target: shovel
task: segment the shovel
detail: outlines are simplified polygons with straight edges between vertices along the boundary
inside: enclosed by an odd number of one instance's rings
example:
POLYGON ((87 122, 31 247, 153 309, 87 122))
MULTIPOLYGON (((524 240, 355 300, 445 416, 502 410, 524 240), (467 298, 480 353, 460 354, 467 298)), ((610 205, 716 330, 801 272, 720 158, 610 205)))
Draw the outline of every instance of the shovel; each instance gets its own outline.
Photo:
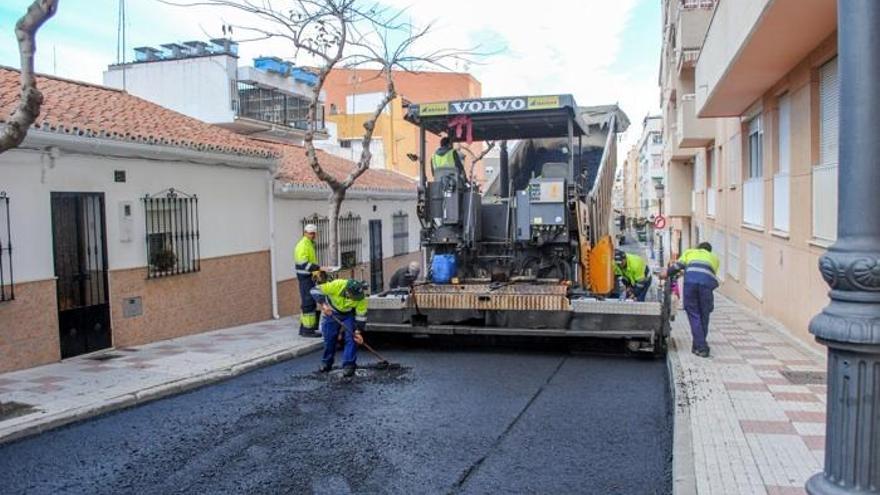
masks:
MULTIPOLYGON (((362 341, 361 345, 365 348, 379 360, 373 367, 376 369, 396 369, 400 368, 400 363, 392 363, 383 357, 379 352, 374 349, 363 339, 363 335, 361 335, 362 341)), ((334 315, 331 313, 329 316, 344 329, 345 327, 344 323, 334 315)))

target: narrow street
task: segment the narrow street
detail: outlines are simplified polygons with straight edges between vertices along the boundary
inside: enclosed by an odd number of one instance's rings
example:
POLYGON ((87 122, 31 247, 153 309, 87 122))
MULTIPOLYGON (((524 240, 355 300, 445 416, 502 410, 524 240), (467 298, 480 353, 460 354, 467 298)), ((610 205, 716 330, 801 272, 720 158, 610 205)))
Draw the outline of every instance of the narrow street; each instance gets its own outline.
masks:
POLYGON ((672 415, 666 363, 660 360, 574 354, 562 351, 429 350, 424 346, 416 349, 386 348, 390 357, 404 365, 400 370, 368 371, 352 381, 314 373, 318 356, 313 354, 252 372, 229 381, 1 446, 0 476, 5 493, 466 493, 603 493, 648 494, 671 493, 672 415))

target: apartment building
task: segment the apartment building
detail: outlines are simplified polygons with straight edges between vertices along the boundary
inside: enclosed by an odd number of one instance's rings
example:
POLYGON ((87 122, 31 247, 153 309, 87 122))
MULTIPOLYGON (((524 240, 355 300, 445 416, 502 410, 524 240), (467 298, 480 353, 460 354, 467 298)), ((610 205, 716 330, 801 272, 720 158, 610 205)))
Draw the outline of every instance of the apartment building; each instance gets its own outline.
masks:
POLYGON ((656 189, 663 186, 665 180, 662 156, 663 147, 662 142, 662 116, 649 116, 643 118, 643 130, 637 145, 640 216, 646 218, 660 214, 660 199, 657 195, 656 189))
POLYGON ((623 170, 623 209, 629 225, 642 216, 640 200, 640 185, 638 169, 639 159, 638 149, 634 144, 626 154, 623 170))
MULTIPOLYGON (((373 139, 381 142, 385 160, 384 168, 401 173, 414 178, 418 176, 418 164, 408 157, 419 153, 418 129, 403 119, 409 103, 470 99, 482 97, 481 83, 468 73, 421 71, 417 72, 395 71, 393 75, 396 90, 399 95, 379 117, 373 139)), ((372 113, 385 93, 385 80, 377 70, 337 68, 330 73, 324 85, 328 110, 327 121, 335 123, 339 141, 343 146, 353 149, 352 153, 360 153, 356 149, 363 134, 363 123, 372 113)), ((482 151, 482 143, 475 143, 463 152, 467 160, 482 151)), ((429 134, 427 147, 429 154, 439 146, 439 138, 429 134)), ((486 183, 485 163, 475 168, 478 182, 486 183)))
MULTIPOLYGON (((232 40, 221 38, 209 42, 195 41, 162 44, 159 48, 148 46, 135 48, 135 61, 110 65, 103 75, 103 82, 107 86, 119 89, 185 115, 225 128, 237 133, 262 140, 301 145, 308 126, 308 109, 318 77, 308 70, 274 56, 255 57, 251 66, 239 64, 238 45, 232 40)), ((327 139, 323 101, 318 110, 318 120, 315 130, 318 139, 327 139)))
POLYGON ((780 322, 805 341, 813 342, 807 330, 809 320, 827 304, 826 286, 818 272, 818 260, 836 236, 837 188, 838 74, 836 58, 836 0, 735 0, 704 1, 670 0, 664 3, 664 41, 661 83, 664 114, 669 116, 664 156, 668 166, 667 206, 675 218, 673 242, 679 250, 700 241, 710 241, 722 261, 720 292, 780 322))

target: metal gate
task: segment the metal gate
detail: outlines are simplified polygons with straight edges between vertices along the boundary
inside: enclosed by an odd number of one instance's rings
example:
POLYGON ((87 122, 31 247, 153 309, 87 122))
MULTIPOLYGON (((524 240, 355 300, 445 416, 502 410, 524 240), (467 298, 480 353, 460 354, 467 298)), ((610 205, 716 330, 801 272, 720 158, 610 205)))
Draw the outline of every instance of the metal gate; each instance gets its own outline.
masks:
POLYGON ((375 294, 380 292, 384 289, 382 239, 382 229, 381 220, 369 220, 369 227, 370 257, 370 286, 371 292, 375 294))
POLYGON ((62 359, 109 347, 111 343, 110 313, 108 291, 107 256, 104 195, 100 193, 51 193, 51 200, 54 260, 57 283, 57 295, 61 353, 62 359))

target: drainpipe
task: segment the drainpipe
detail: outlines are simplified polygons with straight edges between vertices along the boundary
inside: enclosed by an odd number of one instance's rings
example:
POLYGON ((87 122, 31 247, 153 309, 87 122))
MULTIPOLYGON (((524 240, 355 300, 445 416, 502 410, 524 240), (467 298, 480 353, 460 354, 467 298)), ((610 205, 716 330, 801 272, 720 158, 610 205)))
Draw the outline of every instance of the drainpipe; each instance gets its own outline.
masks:
POLYGON ((274 196, 274 172, 270 172, 268 182, 268 220, 270 267, 271 298, 272 306, 272 319, 279 319, 276 269, 275 260, 275 219, 274 196))
POLYGON ((806 483, 807 492, 815 495, 880 494, 880 204, 877 200, 877 192, 880 187, 880 167, 876 161, 880 153, 880 85, 880 8, 880 3, 875 0, 848 0, 838 2, 838 29, 840 97, 838 211, 838 240, 819 261, 820 273, 830 287, 830 304, 810 322, 810 331, 820 343, 828 347, 826 436, 824 470, 806 483))

